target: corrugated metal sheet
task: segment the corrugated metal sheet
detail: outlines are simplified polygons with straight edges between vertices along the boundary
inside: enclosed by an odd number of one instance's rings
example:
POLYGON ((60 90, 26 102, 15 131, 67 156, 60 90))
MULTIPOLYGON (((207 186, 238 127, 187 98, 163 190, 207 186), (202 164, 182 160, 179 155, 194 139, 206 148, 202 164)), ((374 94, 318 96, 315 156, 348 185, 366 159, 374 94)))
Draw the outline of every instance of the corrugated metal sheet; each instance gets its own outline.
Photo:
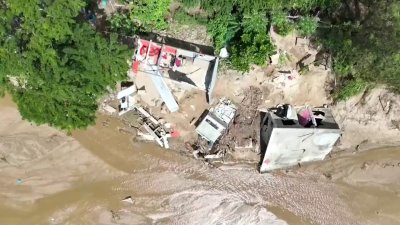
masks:
POLYGON ((175 112, 179 110, 179 107, 166 83, 165 82, 163 77, 160 73, 158 67, 159 66, 146 64, 146 70, 151 74, 151 78, 156 88, 166 105, 170 112, 175 112))

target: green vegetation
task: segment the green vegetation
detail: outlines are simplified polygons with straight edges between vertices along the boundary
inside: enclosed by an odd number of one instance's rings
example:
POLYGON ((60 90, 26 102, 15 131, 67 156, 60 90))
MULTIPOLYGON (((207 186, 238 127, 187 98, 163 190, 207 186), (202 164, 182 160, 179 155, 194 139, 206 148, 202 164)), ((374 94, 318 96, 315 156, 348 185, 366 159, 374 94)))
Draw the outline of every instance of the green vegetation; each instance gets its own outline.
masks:
POLYGON ((115 33, 131 36, 139 32, 139 27, 130 19, 128 14, 120 13, 115 13, 112 17, 108 18, 110 32, 111 31, 115 33))
POLYGON ((287 13, 286 13, 282 11, 277 11, 272 14, 272 25, 276 27, 276 31, 280 34, 282 35, 286 35, 290 33, 295 27, 294 22, 288 19, 287 17, 287 13))
POLYGON ((338 76, 342 86, 338 91, 337 98, 343 99, 359 92, 367 84, 384 84, 399 92, 400 90, 400 55, 399 51, 400 47, 400 6, 399 2, 394 0, 382 1, 363 0, 355 1, 347 0, 331 14, 322 19, 328 22, 326 28, 320 28, 318 36, 319 40, 323 45, 333 56, 333 67, 335 72, 338 76))
POLYGON ((192 8, 200 6, 201 2, 201 0, 183 0, 179 2, 186 8, 192 8))
POLYGON ((130 11, 130 19, 136 23, 138 23, 139 27, 145 31, 162 30, 168 28, 168 24, 165 19, 168 13, 169 7, 172 0, 141 0, 139 1, 135 1, 135 5, 133 5, 130 11))
POLYGON ((141 31, 149 32, 150 31, 159 31, 164 30, 168 28, 168 24, 166 20, 169 11, 169 7, 171 3, 171 0, 125 0, 126 3, 129 4, 130 9, 126 12, 122 12, 116 13, 110 18, 109 18, 111 30, 121 32, 127 35, 130 35, 136 32, 141 31), (131 29, 130 31, 129 26, 131 29))
POLYGON ((267 20, 265 16, 258 14, 251 15, 245 15, 242 21, 241 28, 240 32, 236 33, 240 37, 231 42, 232 44, 230 48, 231 50, 231 60, 233 68, 237 69, 241 71, 248 71, 251 64, 264 65, 267 60, 269 55, 273 53, 274 48, 267 33, 266 22, 267 20))
MULTIPOLYGON (((400 93, 400 4, 395 0, 380 1, 366 0, 253 0, 175 0, 174 4, 179 6, 175 12, 169 12, 173 0, 120 0, 128 5, 128 9, 117 13, 108 19, 108 28, 111 32, 128 35, 132 35, 141 32, 157 32, 169 29, 168 19, 172 16, 176 22, 191 25, 205 25, 217 52, 225 46, 231 55, 226 64, 235 69, 247 72, 252 64, 261 65, 266 63, 269 56, 276 51, 268 34, 272 26, 280 35, 287 35, 293 31, 302 36, 311 37, 319 43, 322 50, 332 55, 333 69, 337 76, 339 87, 334 94, 335 99, 341 100, 358 93, 375 84, 385 84, 400 93)), ((46 123, 67 130, 85 127, 94 122, 97 102, 102 95, 119 80, 124 79, 127 69, 126 60, 130 57, 127 48, 118 43, 114 34, 106 37, 99 34, 83 19, 80 13, 87 3, 96 3, 91 0, 34 0, 27 4, 25 0, 0 0, 0 96, 6 91, 11 93, 25 119, 40 124, 46 123)), ((280 63, 286 59, 282 56, 280 63)))
POLYGON ((286 63, 290 61, 290 58, 289 54, 285 53, 287 52, 283 52, 281 53, 280 54, 278 60, 278 64, 279 66, 283 66, 287 64, 286 63))
POLYGON ((217 53, 221 48, 226 46, 231 54, 230 61, 230 65, 235 69, 242 71, 248 71, 251 64, 262 65, 266 63, 268 58, 275 50, 270 40, 268 33, 271 25, 274 26, 276 31, 285 36, 295 29, 299 30, 300 34, 304 36, 310 36, 314 34, 317 29, 318 25, 317 19, 313 17, 311 11, 318 7, 324 10, 329 10, 335 6, 336 0, 332 1, 324 0, 298 0, 284 1, 272 0, 266 1, 262 0, 248 1, 216 0, 181 0, 182 5, 191 7, 198 6, 208 14, 208 26, 209 34, 213 37, 214 43, 217 53))
POLYGON ((238 18, 232 15, 227 15, 219 17, 218 17, 208 23, 208 30, 209 34, 213 37, 214 41, 214 45, 216 49, 220 49, 224 47, 234 38, 236 34, 241 28, 238 18))
POLYGON ((95 33, 92 27, 85 22, 78 22, 77 17, 82 7, 84 7, 84 2, 79 0, 62 1, 56 0, 38 1, 28 4, 23 0, 3 1, 0 5, 0 12, 3 16, 0 21, 0 86, 2 90, 8 89, 18 106, 20 113, 24 118, 37 124, 48 124, 62 129, 69 130, 86 127, 94 122, 98 99, 104 94, 108 86, 114 87, 116 81, 121 80, 126 76, 128 53, 126 48, 117 43, 115 35, 106 39, 95 33), (17 81, 11 84, 10 79, 17 81))
POLYGON ((298 29, 300 34, 304 36, 308 37, 312 35, 316 32, 318 26, 317 21, 317 19, 312 17, 306 16, 301 18, 300 19, 297 28, 298 29))
POLYGON ((206 25, 207 21, 206 19, 199 17, 197 17, 190 15, 183 10, 182 9, 178 9, 174 14, 174 21, 177 23, 185 25, 206 25))
POLYGON ((351 80, 347 82, 345 82, 343 86, 334 94, 334 98, 337 100, 345 100, 352 96, 356 95, 360 93, 366 89, 368 85, 366 82, 360 79, 354 79, 356 80, 351 80))

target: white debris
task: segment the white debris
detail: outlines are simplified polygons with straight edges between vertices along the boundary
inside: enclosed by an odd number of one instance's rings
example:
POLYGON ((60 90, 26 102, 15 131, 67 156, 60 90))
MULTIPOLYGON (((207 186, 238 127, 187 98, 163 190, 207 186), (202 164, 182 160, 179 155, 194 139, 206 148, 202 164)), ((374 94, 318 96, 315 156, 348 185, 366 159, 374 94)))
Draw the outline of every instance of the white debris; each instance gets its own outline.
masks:
POLYGON ((143 140, 154 141, 155 139, 152 135, 144 133, 140 131, 138 131, 137 134, 140 138, 141 139, 143 140))
POLYGON ((229 56, 229 54, 226 48, 227 47, 225 47, 221 49, 220 52, 219 57, 222 58, 228 58, 229 56))
POLYGON ((271 62, 272 60, 271 65, 278 65, 279 61, 279 57, 280 57, 279 51, 277 54, 271 56, 271 62))
POLYGON ((214 115, 223 121, 227 124, 228 124, 231 122, 235 115, 236 111, 236 106, 232 104, 230 100, 227 100, 223 98, 224 99, 221 99, 219 104, 215 107, 213 111, 214 115))
POLYGON ((139 106, 136 107, 136 108, 138 111, 139 112, 146 118, 150 120, 154 125, 159 125, 159 122, 150 114, 149 114, 146 110, 139 106))
POLYGON ((196 159, 200 159, 199 158, 200 151, 199 150, 195 150, 194 152, 193 150, 193 154, 196 159))
POLYGON ((134 204, 134 201, 131 196, 128 196, 126 197, 121 201, 124 202, 131 204, 134 204))
POLYGON ((120 116, 129 111, 133 109, 134 109, 136 101, 135 95, 136 95, 137 90, 135 85, 133 83, 132 85, 126 88, 123 88, 119 93, 118 91, 117 97, 120 101, 119 109, 120 108, 119 114, 120 116))

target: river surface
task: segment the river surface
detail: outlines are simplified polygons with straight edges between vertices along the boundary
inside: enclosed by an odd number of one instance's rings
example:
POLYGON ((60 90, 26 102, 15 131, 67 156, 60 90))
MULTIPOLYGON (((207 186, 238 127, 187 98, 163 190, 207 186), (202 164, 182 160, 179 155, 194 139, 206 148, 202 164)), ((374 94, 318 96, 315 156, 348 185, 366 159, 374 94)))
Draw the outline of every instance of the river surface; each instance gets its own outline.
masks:
MULTIPOLYGON (((373 186, 366 185, 360 186, 360 182, 368 182, 369 177, 363 180, 361 175, 354 175, 366 161, 378 158, 400 160, 399 149, 395 148, 365 152, 352 156, 347 155, 286 172, 276 172, 269 174, 258 174, 255 165, 227 165, 216 168, 212 168, 177 151, 161 149, 154 145, 134 142, 129 134, 117 131, 123 125, 117 120, 99 116, 97 124, 85 130, 73 132, 72 137, 83 146, 82 151, 88 151, 96 160, 108 166, 88 173, 76 173, 64 179, 71 179, 70 185, 62 190, 47 194, 43 189, 43 197, 27 202, 15 202, 4 194, 0 200, 5 199, 0 204, 0 224, 161 224, 227 224, 290 224, 297 225, 320 224, 363 224, 362 216, 371 217, 369 221, 382 221, 389 222, 377 224, 397 224, 396 210, 400 210, 400 200, 399 193, 390 188, 385 190, 380 187, 381 183, 373 186), (131 196, 133 204, 120 201, 127 196, 131 196), (329 180, 322 173, 330 172, 329 180), (378 214, 384 219, 374 218, 378 214), (102 125, 107 120, 107 126, 102 125)), ((14 107, 10 100, 4 99, 0 103, 0 109, 6 107, 14 107)), ((78 168, 80 155, 71 152, 72 164, 75 159, 78 168)), ((16 194, 29 194, 29 191, 19 190, 17 186, 16 194)), ((5 166, 2 172, 8 176, 5 166)), ((49 170, 57 165, 49 165, 49 170)), ((390 186, 390 181, 384 185, 390 186)), ((28 131, 23 135, 29 135, 28 131)), ((4 132, 0 135, 6 136, 4 132)))

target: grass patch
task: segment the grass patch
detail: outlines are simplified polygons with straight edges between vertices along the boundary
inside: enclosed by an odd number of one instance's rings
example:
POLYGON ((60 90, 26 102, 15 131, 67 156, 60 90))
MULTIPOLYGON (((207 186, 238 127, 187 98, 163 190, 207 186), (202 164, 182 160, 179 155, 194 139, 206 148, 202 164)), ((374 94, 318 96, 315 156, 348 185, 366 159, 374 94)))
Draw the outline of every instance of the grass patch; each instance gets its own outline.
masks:
POLYGON ((206 25, 207 23, 207 19, 205 18, 198 17, 187 14, 186 12, 181 9, 178 9, 175 13, 173 18, 175 22, 186 25, 206 25))
POLYGON ((284 66, 289 62, 290 62, 291 59, 289 54, 286 53, 288 52, 282 52, 279 56, 278 61, 278 65, 280 66, 284 66))
POLYGON ((346 100, 351 97, 360 93, 365 90, 368 86, 368 83, 364 81, 359 79, 355 79, 347 82, 334 94, 334 99, 338 101, 346 100))

